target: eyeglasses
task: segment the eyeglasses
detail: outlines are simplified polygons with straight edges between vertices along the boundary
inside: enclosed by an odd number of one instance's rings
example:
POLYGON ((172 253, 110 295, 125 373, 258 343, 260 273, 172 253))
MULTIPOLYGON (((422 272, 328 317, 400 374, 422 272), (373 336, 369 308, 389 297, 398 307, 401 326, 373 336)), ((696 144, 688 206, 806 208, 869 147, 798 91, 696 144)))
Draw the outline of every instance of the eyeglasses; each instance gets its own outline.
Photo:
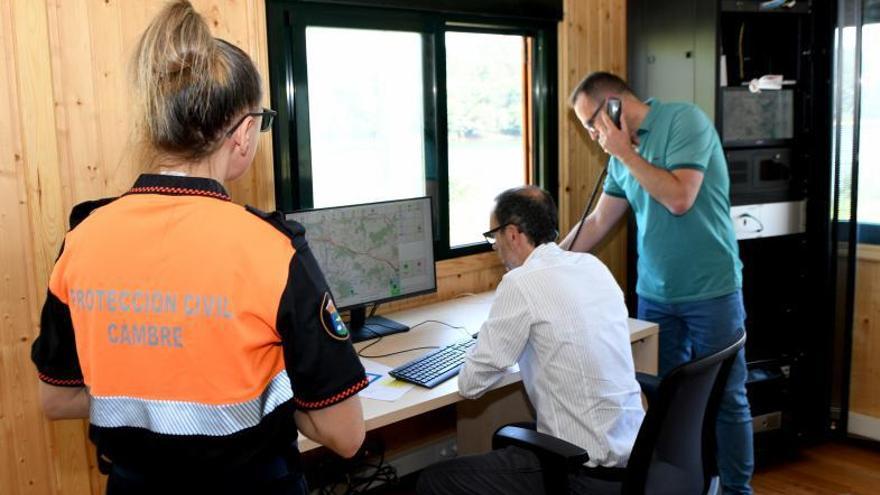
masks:
POLYGON ((513 224, 511 223, 506 223, 483 233, 483 236, 490 245, 494 244, 496 240, 496 236, 499 231, 508 226, 513 224))
POLYGON ((260 116, 261 118, 259 130, 262 132, 267 132, 271 127, 274 118, 278 112, 264 107, 261 112, 250 112, 243 115, 230 129, 226 134, 227 137, 231 136, 239 126, 243 123, 245 119, 251 116, 260 116))
POLYGON ((586 122, 585 126, 587 130, 591 131, 595 131, 595 125, 594 127, 595 120, 598 116, 601 110, 605 105, 607 99, 603 99, 594 111, 586 122))

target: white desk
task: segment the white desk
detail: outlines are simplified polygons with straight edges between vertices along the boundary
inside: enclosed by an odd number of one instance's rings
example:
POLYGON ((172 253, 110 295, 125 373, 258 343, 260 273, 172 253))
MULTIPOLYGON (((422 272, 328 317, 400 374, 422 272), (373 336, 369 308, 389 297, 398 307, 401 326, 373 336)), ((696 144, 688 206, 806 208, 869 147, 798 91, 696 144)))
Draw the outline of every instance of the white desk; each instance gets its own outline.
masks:
MULTIPOLYGON (((464 453, 486 450, 492 431, 502 424, 525 419, 527 402, 520 386, 506 387, 520 382, 520 374, 516 372, 505 376, 495 387, 496 393, 490 393, 476 401, 467 401, 458 394, 457 376, 431 389, 416 386, 395 402, 362 399, 367 432, 452 404, 458 404, 458 451, 464 453)), ((459 330, 437 323, 425 323, 406 332, 385 337, 365 351, 365 355, 378 355, 421 346, 443 346, 464 339, 477 331, 487 317, 494 297, 494 291, 482 293, 402 311, 384 316, 411 326, 427 320, 438 320, 456 326, 463 326, 466 330, 459 330)), ((630 319, 630 331, 636 370, 656 374, 659 338, 657 324, 630 319)), ((373 360, 388 366, 395 367, 416 358, 430 350, 420 350, 373 360)), ((301 453, 316 448, 318 444, 300 435, 299 446, 301 453)), ((354 344, 359 351, 373 341, 354 344)))

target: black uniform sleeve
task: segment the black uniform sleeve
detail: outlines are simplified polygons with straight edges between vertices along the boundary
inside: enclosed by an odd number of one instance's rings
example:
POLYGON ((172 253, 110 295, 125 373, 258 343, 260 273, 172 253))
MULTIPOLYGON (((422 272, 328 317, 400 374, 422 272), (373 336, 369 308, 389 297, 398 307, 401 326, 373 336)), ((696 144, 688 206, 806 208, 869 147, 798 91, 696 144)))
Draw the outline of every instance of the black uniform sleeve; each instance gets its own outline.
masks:
MULTIPOLYGON (((85 385, 76 349, 74 332, 69 307, 48 289, 46 300, 42 309, 39 336, 32 345, 31 358, 37 369, 39 378, 49 384, 58 386, 81 387, 85 385)), ((74 206, 69 217, 69 225, 71 231, 96 209, 112 202, 117 198, 104 198, 97 200, 84 202, 74 206)), ((63 242, 56 262, 65 251, 63 242)))
POLYGON ((293 242, 296 252, 290 263, 288 283, 280 303, 277 326, 282 339, 286 366, 293 386, 295 406, 300 409, 319 409, 341 402, 366 387, 368 383, 364 370, 351 342, 349 332, 339 316, 325 279, 305 239, 303 226, 293 224, 293 242))
POLYGON ((31 354, 32 360, 36 366, 40 380, 46 383, 57 386, 82 387, 84 383, 75 344, 74 331, 68 306, 56 297, 51 291, 47 291, 48 295, 42 310, 41 319, 40 335, 33 344, 31 354))

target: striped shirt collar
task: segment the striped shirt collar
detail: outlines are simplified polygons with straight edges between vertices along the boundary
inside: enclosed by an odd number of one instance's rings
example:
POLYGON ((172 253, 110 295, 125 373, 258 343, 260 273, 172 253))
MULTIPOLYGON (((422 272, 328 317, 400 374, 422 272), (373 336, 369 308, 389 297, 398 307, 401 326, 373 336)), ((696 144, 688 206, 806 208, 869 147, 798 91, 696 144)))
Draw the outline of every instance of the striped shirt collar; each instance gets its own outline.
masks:
POLYGON ((552 253, 554 254, 562 249, 554 242, 547 242, 535 247, 532 251, 526 258, 521 266, 525 266, 527 264, 531 261, 541 258, 552 253))
POLYGON ((186 196, 205 196, 227 201, 232 201, 225 188, 218 181, 209 178, 152 174, 141 174, 133 186, 126 194, 156 194, 186 196))

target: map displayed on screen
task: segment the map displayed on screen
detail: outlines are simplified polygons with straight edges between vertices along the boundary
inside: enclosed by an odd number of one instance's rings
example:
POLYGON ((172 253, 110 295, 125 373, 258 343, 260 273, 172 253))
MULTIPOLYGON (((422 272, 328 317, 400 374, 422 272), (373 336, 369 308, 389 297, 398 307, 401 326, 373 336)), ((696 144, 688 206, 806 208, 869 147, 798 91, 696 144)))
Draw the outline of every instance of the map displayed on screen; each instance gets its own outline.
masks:
POLYGON ((287 216, 304 225, 308 242, 329 284, 337 305, 342 308, 391 299, 432 289, 436 285, 433 254, 433 238, 429 197, 417 199, 313 210, 293 213, 287 216))

